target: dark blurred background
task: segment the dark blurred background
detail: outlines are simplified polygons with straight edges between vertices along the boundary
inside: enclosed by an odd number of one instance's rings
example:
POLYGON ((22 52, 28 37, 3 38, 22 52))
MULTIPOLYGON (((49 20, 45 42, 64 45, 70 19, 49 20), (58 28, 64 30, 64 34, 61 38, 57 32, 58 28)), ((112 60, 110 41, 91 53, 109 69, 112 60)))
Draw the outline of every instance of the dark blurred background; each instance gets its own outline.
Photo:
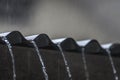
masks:
POLYGON ((120 42, 120 36, 119 38, 120 28, 120 4, 119 6, 120 2, 119 0, 0 0, 0 32, 10 31, 17 30, 21 31, 24 35, 29 35, 41 33, 45 33, 49 35, 52 38, 68 37, 72 37, 76 39, 77 40, 93 38, 96 39, 102 43, 116 42, 120 42))

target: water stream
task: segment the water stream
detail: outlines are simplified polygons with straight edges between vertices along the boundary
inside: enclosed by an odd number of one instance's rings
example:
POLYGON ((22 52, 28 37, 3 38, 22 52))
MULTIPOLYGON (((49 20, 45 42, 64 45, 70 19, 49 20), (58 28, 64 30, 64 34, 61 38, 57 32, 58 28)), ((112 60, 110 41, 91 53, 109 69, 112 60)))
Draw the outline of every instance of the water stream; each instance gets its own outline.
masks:
POLYGON ((2 37, 3 41, 5 41, 5 43, 6 43, 11 57, 12 61, 13 74, 13 80, 16 80, 16 74, 15 65, 15 61, 13 53, 11 44, 6 37, 2 37))
POLYGON ((108 48, 106 51, 107 51, 108 55, 112 68, 115 80, 118 80, 119 79, 117 73, 113 60, 112 55, 111 57, 111 52, 108 48))
POLYGON ((86 61, 85 52, 85 48, 82 48, 82 57, 84 68, 85 72, 86 80, 89 80, 89 74, 86 61))
POLYGON ((44 74, 45 80, 49 80, 48 77, 48 76, 45 65, 44 64, 42 57, 40 54, 40 52, 36 43, 34 42, 36 41, 31 41, 31 42, 34 46, 36 50, 37 54, 39 58, 39 60, 42 65, 42 70, 44 74))
POLYGON ((58 45, 57 45, 63 58, 66 68, 69 78, 69 80, 72 80, 72 76, 70 70, 68 63, 66 59, 63 51, 59 43, 58 45))

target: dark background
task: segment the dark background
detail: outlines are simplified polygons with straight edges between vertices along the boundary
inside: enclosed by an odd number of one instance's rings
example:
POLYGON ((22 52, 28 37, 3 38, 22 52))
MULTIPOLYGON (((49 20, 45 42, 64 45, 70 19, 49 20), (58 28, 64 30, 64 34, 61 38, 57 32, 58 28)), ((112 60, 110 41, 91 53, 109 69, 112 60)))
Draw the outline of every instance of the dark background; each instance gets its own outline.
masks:
POLYGON ((24 35, 28 35, 40 33, 47 33, 51 38, 68 37, 72 37, 76 39, 77 40, 92 38, 94 38, 98 40, 102 43, 113 42, 119 42, 120 38, 119 39, 120 28, 119 30, 120 22, 120 4, 119 6, 120 1, 118 0, 0 0, 0 32, 10 31, 17 30, 21 31, 24 35))

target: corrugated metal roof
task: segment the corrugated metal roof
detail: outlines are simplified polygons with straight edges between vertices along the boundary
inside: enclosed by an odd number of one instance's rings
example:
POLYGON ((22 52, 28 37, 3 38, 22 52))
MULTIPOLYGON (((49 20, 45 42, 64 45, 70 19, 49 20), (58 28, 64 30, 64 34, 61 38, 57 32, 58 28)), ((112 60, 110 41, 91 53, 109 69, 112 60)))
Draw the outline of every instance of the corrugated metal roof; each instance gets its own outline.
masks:
POLYGON ((59 44, 60 44, 63 49, 63 50, 68 51, 79 51, 79 53, 82 49, 82 47, 84 47, 87 53, 104 53, 106 49, 110 49, 113 54, 111 55, 117 54, 115 53, 120 53, 120 43, 114 43, 104 44, 100 44, 99 41, 98 41, 94 39, 90 39, 86 40, 76 41, 72 38, 66 38, 54 39, 50 39, 48 35, 46 34, 38 34, 24 37, 21 33, 22 32, 16 31, 13 31, 9 32, 1 33, 0 35, 1 39, 0 37, 0 43, 4 43, 4 40, 3 42, 2 37, 6 36, 9 41, 10 41, 11 45, 21 46, 32 47, 33 47, 33 46, 30 41, 33 40, 35 41, 39 48, 46 48, 50 49, 55 48, 56 50, 56 45, 59 44), (103 47, 107 45, 110 45, 106 48, 107 47, 103 47), (115 51, 112 50, 117 50, 115 51))

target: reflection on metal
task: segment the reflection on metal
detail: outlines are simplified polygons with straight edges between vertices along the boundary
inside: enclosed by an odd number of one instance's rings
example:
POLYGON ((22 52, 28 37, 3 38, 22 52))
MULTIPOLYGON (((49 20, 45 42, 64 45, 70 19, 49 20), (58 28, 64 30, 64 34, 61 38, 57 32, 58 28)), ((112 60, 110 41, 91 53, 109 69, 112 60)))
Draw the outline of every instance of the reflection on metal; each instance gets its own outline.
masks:
POLYGON ((33 35, 25 37, 27 40, 34 40, 39 48, 50 49, 57 49, 57 47, 51 40, 48 36, 49 35, 43 34, 39 34, 37 35, 33 35))
POLYGON ((80 46, 85 48, 85 53, 94 53, 92 54, 99 53, 103 53, 105 51, 103 49, 97 40, 93 39, 91 39, 87 40, 77 41, 77 44, 80 46))
POLYGON ((105 49, 109 49, 111 53, 112 57, 113 56, 119 57, 120 55, 120 43, 110 43, 108 44, 104 44, 101 46, 105 49))
POLYGON ((54 39, 51 41, 54 41, 52 42, 56 44, 60 44, 63 50, 68 51, 77 51, 75 52, 79 51, 80 53, 81 49, 81 46, 78 46, 76 42, 73 38, 62 38, 58 39, 54 39))
MULTIPOLYGON (((11 31, 13 32, 9 32, 1 33, 0 36, 4 37, 4 36, 8 39, 12 46, 13 45, 26 46, 28 46, 32 44, 24 38, 22 34, 18 31, 11 31)), ((0 40, 1 42, 0 43, 2 43, 4 42, 0 40)))

